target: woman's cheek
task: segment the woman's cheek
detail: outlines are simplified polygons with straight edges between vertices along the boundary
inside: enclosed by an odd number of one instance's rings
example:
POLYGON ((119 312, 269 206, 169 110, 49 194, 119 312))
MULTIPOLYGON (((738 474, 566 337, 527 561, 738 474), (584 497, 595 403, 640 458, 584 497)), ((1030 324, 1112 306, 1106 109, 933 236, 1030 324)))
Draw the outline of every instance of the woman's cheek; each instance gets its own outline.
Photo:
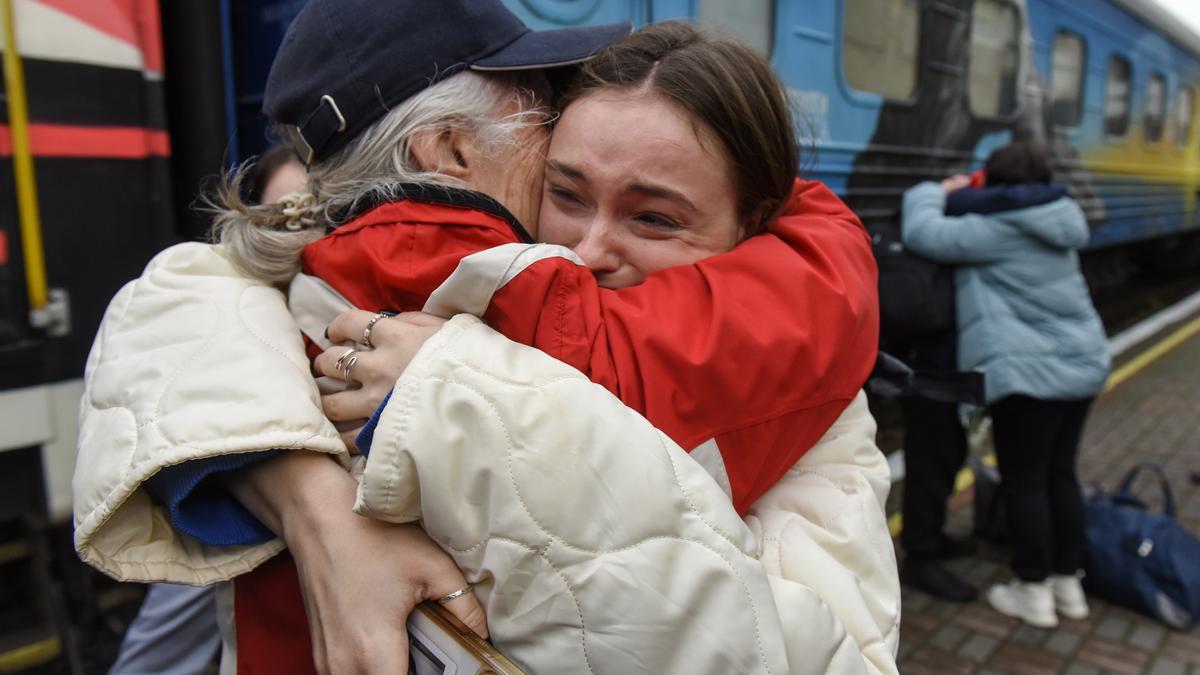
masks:
POLYGON ((544 195, 542 201, 539 242, 555 244, 573 248, 578 245, 582 238, 581 231, 581 225, 574 219, 563 213, 558 207, 554 205, 552 196, 544 195))

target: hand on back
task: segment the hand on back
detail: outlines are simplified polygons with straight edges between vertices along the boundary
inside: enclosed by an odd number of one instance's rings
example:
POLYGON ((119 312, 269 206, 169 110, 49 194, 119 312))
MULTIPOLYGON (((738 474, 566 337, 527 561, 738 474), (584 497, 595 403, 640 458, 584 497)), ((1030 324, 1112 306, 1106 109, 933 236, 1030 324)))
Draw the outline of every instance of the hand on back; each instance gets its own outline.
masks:
POLYGON ((429 314, 413 312, 371 321, 377 315, 361 310, 348 310, 333 320, 327 330, 328 339, 336 345, 317 357, 314 366, 318 374, 357 383, 360 387, 322 396, 322 403, 326 416, 338 424, 347 447, 353 452, 356 448, 355 439, 365 423, 375 412, 394 386, 397 380, 428 338, 438 331, 446 320, 429 314), (351 344, 374 348, 364 351, 344 345, 351 344), (369 345, 364 345, 364 335, 370 323, 369 345))

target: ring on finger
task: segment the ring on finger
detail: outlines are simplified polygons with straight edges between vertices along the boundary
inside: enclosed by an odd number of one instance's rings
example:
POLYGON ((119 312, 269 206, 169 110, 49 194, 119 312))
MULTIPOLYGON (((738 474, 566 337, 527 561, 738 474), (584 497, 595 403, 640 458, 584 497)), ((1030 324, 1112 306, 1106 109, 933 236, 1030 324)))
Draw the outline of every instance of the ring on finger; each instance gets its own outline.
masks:
POLYGON ((343 377, 346 382, 352 382, 351 372, 358 359, 358 355, 352 355, 346 360, 343 372, 343 377))
POLYGON ((339 356, 335 362, 335 370, 340 370, 346 360, 356 353, 355 349, 351 348, 339 356))
POLYGON ((374 315, 367 323, 362 333, 361 344, 374 349, 374 346, 370 338, 372 329, 377 322, 384 318, 386 318, 390 315, 381 312, 374 315))
POLYGON ((442 604, 454 600, 470 591, 473 585, 469 583, 465 587, 446 595, 436 599, 435 602, 442 604))

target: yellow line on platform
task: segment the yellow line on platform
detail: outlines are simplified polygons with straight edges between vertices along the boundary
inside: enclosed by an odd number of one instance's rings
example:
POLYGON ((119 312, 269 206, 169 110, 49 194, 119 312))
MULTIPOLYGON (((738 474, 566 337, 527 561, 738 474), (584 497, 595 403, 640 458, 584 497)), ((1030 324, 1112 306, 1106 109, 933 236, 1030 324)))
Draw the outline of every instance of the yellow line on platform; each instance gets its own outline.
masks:
POLYGON ((52 637, 5 652, 0 654, 0 673, 11 673, 45 663, 58 656, 61 650, 61 645, 58 637, 52 637))
POLYGON ((1111 374, 1102 393, 1107 393, 1122 383, 1196 334, 1200 331, 1200 317, 1196 317, 1167 337, 1135 357, 1111 374))

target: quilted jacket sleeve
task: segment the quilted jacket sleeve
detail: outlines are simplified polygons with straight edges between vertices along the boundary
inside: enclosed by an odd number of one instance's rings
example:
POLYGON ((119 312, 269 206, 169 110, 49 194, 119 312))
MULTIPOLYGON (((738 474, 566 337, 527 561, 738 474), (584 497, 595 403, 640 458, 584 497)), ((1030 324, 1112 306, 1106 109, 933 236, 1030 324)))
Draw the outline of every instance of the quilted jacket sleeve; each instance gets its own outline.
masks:
MULTIPOLYGON (((396 522, 418 521, 456 559, 484 603, 494 641, 505 653, 532 672, 771 672, 816 673, 893 672, 898 591, 887 531, 873 528, 883 518, 876 449, 844 442, 826 444, 813 460, 845 498, 833 507, 817 503, 835 492, 827 488, 807 497, 792 489, 784 496, 801 502, 799 519, 827 516, 842 523, 784 521, 785 527, 740 520, 726 495, 692 458, 608 392, 544 353, 513 343, 466 315, 455 318, 426 343, 398 382, 380 421, 355 508, 361 513, 396 522), (763 531, 786 537, 785 546, 798 546, 782 566, 759 561, 760 550, 779 542, 755 539, 763 531), (882 536, 882 541, 837 547, 830 540, 882 536), (863 588, 848 584, 847 574, 866 574, 863 588), (862 562, 840 558, 867 551, 878 556, 862 562), (801 574, 789 568, 795 563, 813 567, 801 574), (772 564, 791 576, 771 577, 772 564)), ((855 408, 854 443, 869 442, 862 407, 855 408)), ((766 503, 763 511, 785 507, 766 503)))
POLYGON ((774 486, 753 505, 746 519, 761 544, 761 559, 772 579, 788 644, 790 661, 819 654, 831 673, 865 672, 875 674, 897 673, 895 657, 898 646, 900 618, 900 592, 896 561, 885 515, 885 503, 891 482, 886 461, 874 442, 876 426, 861 392, 820 441, 774 486), (813 614, 826 620, 814 621, 813 614))
POLYGON ((346 450, 333 426, 324 418, 298 329, 289 314, 282 292, 243 277, 216 246, 183 243, 158 254, 138 279, 125 286, 110 303, 87 361, 76 467, 73 481, 75 544, 81 558, 118 579, 206 584, 230 578, 250 569, 283 548, 278 540, 251 546, 209 547, 173 529, 164 509, 152 501, 144 483, 163 468, 194 460, 281 448, 301 448, 345 457, 346 450))

